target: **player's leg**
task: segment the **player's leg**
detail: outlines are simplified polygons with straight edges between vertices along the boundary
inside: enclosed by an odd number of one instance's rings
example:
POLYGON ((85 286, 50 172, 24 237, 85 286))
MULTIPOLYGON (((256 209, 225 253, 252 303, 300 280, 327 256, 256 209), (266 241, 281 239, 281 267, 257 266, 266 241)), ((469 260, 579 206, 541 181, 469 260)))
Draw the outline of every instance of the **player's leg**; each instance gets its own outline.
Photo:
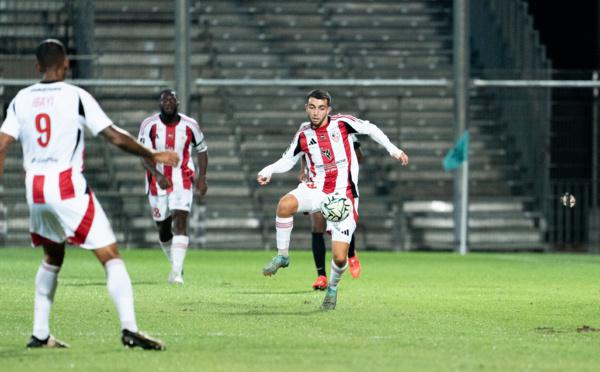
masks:
POLYGON ((332 240, 332 258, 329 284, 327 288, 327 292, 321 307, 322 310, 331 310, 335 309, 337 301, 337 290, 343 274, 348 267, 347 260, 347 256, 350 242, 338 240, 332 240))
POLYGON ((172 262, 171 253, 172 238, 173 236, 171 228, 172 228, 172 220, 168 210, 168 195, 148 195, 148 198, 152 213, 152 217, 157 226, 159 235, 159 243, 169 262, 172 262))
POLYGON ((139 331, 136 320, 134 307, 133 290, 130 278, 126 269, 124 262, 121 258, 116 243, 109 244, 111 245, 92 250, 94 254, 105 268, 108 292, 114 301, 121 324, 123 344, 129 347, 140 347, 144 349, 157 350, 163 350, 165 347, 161 340, 154 339, 139 331))
POLYGON ((282 197, 279 201, 276 212, 276 242, 278 254, 273 258, 262 270, 264 276, 270 276, 275 274, 279 268, 286 268, 289 264, 289 245, 293 228, 293 216, 298 210, 299 203, 297 197, 290 192, 282 197))
POLYGON ((121 322, 121 328, 136 332, 138 331, 135 315, 132 284, 124 263, 119 253, 116 243, 113 243, 105 247, 94 249, 93 252, 105 269, 106 273, 107 287, 108 291, 114 302, 121 322))
POLYGON ((172 217, 168 216, 165 220, 161 221, 156 221, 156 223, 159 235, 159 243, 163 251, 170 262, 172 262, 171 252, 171 248, 173 236, 172 229, 172 217))
POLYGON ((58 282, 58 275, 63 263, 65 252, 65 233, 52 207, 46 204, 39 204, 28 201, 30 216, 30 232, 33 246, 42 246, 44 251, 43 259, 37 271, 35 282, 33 333, 26 347, 67 347, 67 345, 57 340, 50 334, 49 327, 50 312, 58 282))
POLYGON ((124 263, 120 256, 116 243, 116 237, 102 207, 94 195, 90 193, 58 203, 54 206, 68 237, 68 241, 93 252, 105 269, 106 273, 107 289, 116 306, 122 329, 122 342, 129 347, 137 346, 147 349, 161 350, 165 347, 161 342, 146 336, 138 331, 135 315, 132 284, 124 263))
POLYGON ((348 258, 349 270, 353 278, 357 278, 360 276, 361 270, 361 264, 355 251, 355 234, 353 234, 352 237, 349 248, 348 254, 348 258))
POLYGON ((348 258, 351 258, 356 256, 355 247, 355 235, 353 234, 350 244, 348 254, 348 258))
MULTIPOLYGON (((350 273, 353 278, 359 278, 361 271, 361 264, 356 254, 355 245, 355 233, 356 229, 354 229, 354 233, 352 234, 352 238, 350 244, 348 255, 349 260, 348 261, 350 273)), ((353 209, 354 221, 357 221, 358 216, 359 198, 351 198, 351 200, 353 205, 353 209)))
POLYGON ((289 244, 293 227, 293 216, 298 210, 299 202, 296 196, 292 194, 287 194, 281 198, 278 204, 276 212, 276 237, 278 254, 287 257, 289 254, 289 244))
POLYGON ((183 267, 189 243, 189 239, 187 230, 188 224, 188 218, 190 209, 193 202, 193 191, 184 189, 176 189, 167 196, 168 202, 168 209, 172 218, 172 227, 173 235, 171 247, 171 254, 172 262, 171 271, 168 279, 170 283, 183 284, 183 267))
POLYGON ((317 278, 312 287, 313 289, 324 290, 327 288, 327 279, 325 263, 326 251, 324 235, 326 224, 326 220, 320 212, 317 212, 310 215, 312 226, 312 247, 313 257, 317 273, 317 278))
POLYGON ((357 216, 356 214, 336 223, 329 222, 327 228, 332 234, 332 258, 330 276, 330 280, 324 300, 321 308, 324 310, 332 310, 336 308, 338 286, 341 280, 343 274, 346 270, 348 266, 347 257, 352 235, 353 235, 356 228, 356 220, 357 216))
POLYGON ((171 252, 172 262, 172 268, 169 277, 169 281, 172 283, 183 284, 183 278, 182 273, 185 259, 189 243, 189 238, 187 232, 187 228, 189 212, 184 210, 174 209, 171 214, 173 223, 172 230, 174 234, 172 240, 171 252))
POLYGON ((32 335, 26 346, 30 348, 43 347, 50 347, 61 348, 68 347, 68 345, 56 339, 50 334, 49 325, 50 312, 58 282, 58 275, 63 263, 65 252, 65 243, 56 243, 40 237, 36 236, 37 239, 43 240, 44 257, 38 269, 35 280, 34 314, 33 329, 32 335))

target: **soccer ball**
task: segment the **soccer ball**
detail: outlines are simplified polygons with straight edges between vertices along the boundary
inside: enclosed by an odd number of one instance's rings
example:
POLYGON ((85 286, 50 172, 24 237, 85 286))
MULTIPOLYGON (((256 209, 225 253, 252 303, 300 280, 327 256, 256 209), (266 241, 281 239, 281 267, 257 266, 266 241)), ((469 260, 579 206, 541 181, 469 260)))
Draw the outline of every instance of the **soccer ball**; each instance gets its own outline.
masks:
POLYGON ((349 199, 339 195, 328 195, 321 203, 320 210, 324 217, 328 220, 332 222, 338 222, 343 220, 348 217, 348 216, 352 210, 352 205, 349 199))
POLYGON ((575 196, 569 193, 570 192, 565 192, 560 198, 560 200, 563 206, 567 207, 572 208, 576 205, 576 200, 575 196))

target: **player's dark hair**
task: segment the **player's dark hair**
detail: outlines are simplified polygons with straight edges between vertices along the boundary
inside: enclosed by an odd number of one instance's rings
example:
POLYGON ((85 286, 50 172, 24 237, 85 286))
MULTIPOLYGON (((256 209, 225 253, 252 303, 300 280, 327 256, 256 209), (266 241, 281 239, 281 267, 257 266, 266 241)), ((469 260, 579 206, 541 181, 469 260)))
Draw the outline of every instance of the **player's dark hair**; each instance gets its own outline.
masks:
POLYGON ((55 39, 46 39, 40 43, 36 49, 36 57, 38 62, 41 67, 45 69, 54 67, 59 65, 63 61, 66 56, 66 49, 64 45, 59 40, 55 39))
POLYGON ((166 88, 161 91, 158 96, 159 100, 161 98, 163 94, 168 93, 176 97, 177 99, 177 94, 175 90, 170 88, 166 88))
POLYGON ((313 98, 321 100, 325 99, 328 103, 328 106, 331 106, 332 100, 330 93, 324 90, 318 89, 317 89, 310 91, 307 95, 306 99, 307 101, 311 98, 313 98))

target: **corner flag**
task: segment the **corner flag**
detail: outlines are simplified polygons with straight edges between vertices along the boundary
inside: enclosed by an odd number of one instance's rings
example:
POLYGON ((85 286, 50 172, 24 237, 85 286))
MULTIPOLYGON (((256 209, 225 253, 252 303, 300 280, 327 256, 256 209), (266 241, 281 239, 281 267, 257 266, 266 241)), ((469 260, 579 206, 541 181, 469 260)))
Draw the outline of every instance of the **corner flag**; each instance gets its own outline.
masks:
POLYGON ((461 163, 468 160, 469 135, 469 131, 465 131, 464 133, 455 144, 454 148, 450 149, 446 155, 443 160, 443 167, 445 171, 453 170, 459 167, 461 163))

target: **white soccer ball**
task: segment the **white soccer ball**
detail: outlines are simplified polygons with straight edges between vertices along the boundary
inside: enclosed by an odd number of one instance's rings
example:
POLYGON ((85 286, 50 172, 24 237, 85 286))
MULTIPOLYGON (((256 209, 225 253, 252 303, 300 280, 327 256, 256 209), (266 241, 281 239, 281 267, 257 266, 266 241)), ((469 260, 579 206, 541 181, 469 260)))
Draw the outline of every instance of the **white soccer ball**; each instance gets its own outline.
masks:
POLYGON ((332 222, 338 222, 343 220, 348 217, 352 209, 352 205, 349 199, 345 197, 338 195, 328 195, 321 203, 320 210, 324 217, 328 220, 332 222))
POLYGON ((576 205, 576 200, 575 196, 569 193, 570 192, 565 192, 560 198, 560 200, 563 206, 567 207, 572 208, 576 205))

